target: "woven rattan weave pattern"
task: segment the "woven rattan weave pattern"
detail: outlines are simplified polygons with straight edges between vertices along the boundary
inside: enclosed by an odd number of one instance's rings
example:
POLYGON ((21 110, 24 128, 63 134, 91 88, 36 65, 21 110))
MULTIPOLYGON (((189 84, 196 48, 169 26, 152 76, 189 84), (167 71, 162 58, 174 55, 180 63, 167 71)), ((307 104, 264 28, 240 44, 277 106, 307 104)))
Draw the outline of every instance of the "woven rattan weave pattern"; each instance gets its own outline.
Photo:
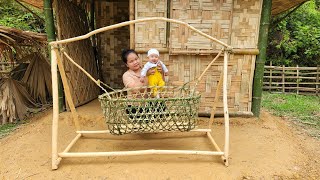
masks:
POLYGON ((187 87, 182 87, 164 86, 159 93, 159 98, 153 97, 149 87, 134 88, 130 89, 119 90, 109 93, 111 99, 105 94, 99 96, 105 119, 111 134, 120 135, 130 133, 144 133, 170 131, 188 131, 195 128, 197 123, 198 112, 201 94, 187 87))

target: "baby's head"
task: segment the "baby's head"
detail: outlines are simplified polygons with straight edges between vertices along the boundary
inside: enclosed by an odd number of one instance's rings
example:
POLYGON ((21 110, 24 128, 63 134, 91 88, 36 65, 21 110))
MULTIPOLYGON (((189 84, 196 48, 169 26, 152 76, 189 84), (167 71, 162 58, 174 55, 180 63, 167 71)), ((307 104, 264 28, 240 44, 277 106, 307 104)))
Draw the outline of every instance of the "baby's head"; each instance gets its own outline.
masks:
POLYGON ((147 56, 149 60, 149 62, 156 63, 158 62, 159 58, 159 51, 156 49, 153 48, 149 50, 147 54, 147 56))

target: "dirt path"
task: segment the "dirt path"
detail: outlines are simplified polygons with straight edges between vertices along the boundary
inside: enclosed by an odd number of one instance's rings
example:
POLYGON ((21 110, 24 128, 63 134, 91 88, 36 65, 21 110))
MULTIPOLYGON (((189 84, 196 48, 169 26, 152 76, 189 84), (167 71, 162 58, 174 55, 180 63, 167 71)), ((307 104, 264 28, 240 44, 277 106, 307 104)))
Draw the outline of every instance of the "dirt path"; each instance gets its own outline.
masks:
MULTIPOLYGON (((231 118, 230 138, 230 166, 226 168, 218 157, 173 155, 153 155, 124 157, 63 159, 57 171, 51 171, 51 110, 33 118, 32 122, 27 125, 21 127, 12 134, 0 140, 0 179, 262 179, 317 179, 320 175, 320 142, 298 131, 289 123, 263 111, 260 122, 253 118, 231 118)), ((205 137, 188 137, 184 138, 152 139, 154 135, 142 136, 127 135, 122 140, 106 139, 108 138, 96 139, 88 137, 80 140, 71 151, 93 151, 145 149, 189 149, 208 150, 212 149, 205 137), (137 137, 137 140, 132 140, 132 137, 137 137)), ((89 129, 101 129, 105 128, 99 103, 95 101, 77 109, 81 116, 82 125, 89 129)), ((64 113, 60 115, 59 134, 59 151, 62 151, 75 135, 74 128, 70 119, 70 113, 64 113)), ((213 134, 218 144, 222 146, 224 133, 222 119, 218 119, 213 128, 213 134)), ((208 120, 202 117, 203 122, 208 120)))

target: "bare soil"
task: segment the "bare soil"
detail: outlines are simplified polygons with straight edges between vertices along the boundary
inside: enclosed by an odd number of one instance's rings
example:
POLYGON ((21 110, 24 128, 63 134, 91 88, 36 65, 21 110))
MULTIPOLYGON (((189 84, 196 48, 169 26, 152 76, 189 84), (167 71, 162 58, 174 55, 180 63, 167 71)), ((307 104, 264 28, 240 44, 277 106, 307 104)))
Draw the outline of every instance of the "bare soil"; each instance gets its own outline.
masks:
MULTIPOLYGON (((0 179, 318 179, 320 175, 320 141, 310 137, 290 122, 263 112, 259 120, 255 118, 231 118, 230 137, 230 166, 226 168, 219 157, 176 155, 157 155, 93 158, 64 158, 61 162, 58 170, 51 170, 51 126, 52 114, 50 110, 33 117, 29 124, 22 126, 7 137, 0 139, 0 179)), ((159 138, 159 134, 114 136, 108 135, 100 136, 99 140, 91 136, 86 136, 77 142, 71 151, 106 151, 152 149, 184 149, 213 150, 205 136, 189 136, 186 132, 183 137, 180 133, 173 133, 170 138, 159 138)), ((84 129, 106 129, 99 102, 94 101, 77 109, 80 115, 81 124, 84 129)), ((75 136, 75 130, 71 118, 71 112, 60 113, 59 128, 59 153, 63 150, 75 136)), ((217 118, 213 127, 213 135, 219 146, 223 148, 224 134, 223 118, 217 118)), ((208 119, 202 117, 200 125, 205 125, 208 119)))

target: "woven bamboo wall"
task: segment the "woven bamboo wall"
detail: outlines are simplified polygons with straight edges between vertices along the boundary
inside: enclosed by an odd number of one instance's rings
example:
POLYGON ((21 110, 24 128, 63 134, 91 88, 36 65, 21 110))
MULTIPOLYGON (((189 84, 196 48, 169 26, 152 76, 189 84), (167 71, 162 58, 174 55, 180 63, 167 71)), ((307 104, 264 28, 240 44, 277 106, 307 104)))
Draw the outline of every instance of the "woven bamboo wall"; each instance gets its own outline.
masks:
MULTIPOLYGON (((103 81, 108 84, 115 88, 123 88, 122 75, 126 70, 125 64, 121 61, 121 49, 129 47, 129 40, 130 36, 129 31, 129 26, 124 27, 102 33, 98 34, 97 37, 98 50, 101 61, 101 70, 103 81)), ((98 28, 118 23, 129 20, 129 3, 124 1, 116 2, 96 1, 95 9, 96 21, 96 28, 98 28)))
MULTIPOLYGON (((232 0, 217 1, 215 0, 173 0, 172 3, 171 17, 174 19, 178 19, 188 23, 194 27, 200 30, 205 33, 209 34, 226 43, 229 43, 230 31, 231 20, 232 6, 232 0)), ((173 51, 178 49, 182 49, 190 51, 199 50, 210 50, 221 49, 221 47, 215 43, 213 43, 208 39, 196 33, 187 30, 186 28, 176 24, 171 24, 170 45, 170 50, 173 51)))
POLYGON ((231 45, 235 48, 257 48, 258 37, 258 33, 260 24, 260 18, 261 6, 262 2, 259 0, 234 0, 232 22, 231 45))
MULTIPOLYGON (((178 19, 186 22, 200 30, 213 36, 237 48, 257 48, 258 34, 261 6, 262 0, 179 0, 171 0, 171 6, 170 17, 174 19, 178 19)), ((222 47, 202 37, 179 25, 170 24, 170 36, 168 45, 169 53, 164 53, 160 54, 161 58, 168 67, 170 76, 170 82, 174 85, 180 85, 194 79, 200 74, 215 56, 208 54, 208 51, 216 51, 222 47), (185 55, 173 53, 173 52, 186 51, 190 53, 198 52, 205 55, 185 55)), ((228 101, 230 112, 251 112, 251 103, 252 85, 255 61, 256 55, 231 55, 228 67, 229 74, 228 77, 228 101)), ((219 78, 222 68, 223 58, 221 57, 209 70, 198 86, 198 90, 202 92, 202 99, 200 112, 208 113, 213 104, 214 96, 219 78)), ((136 2, 141 4, 143 10, 148 9, 148 15, 161 11, 166 10, 152 9, 152 3, 149 8, 149 1, 140 0, 136 2)), ((135 33, 136 37, 140 32, 144 32, 143 36, 150 37, 153 32, 149 32, 149 25, 144 28, 141 26, 139 31, 135 33)), ((135 46, 149 48, 153 41, 143 40, 144 45, 136 39, 135 46)), ((141 12, 136 7, 136 14, 141 18, 150 16, 142 16, 145 11, 141 12)), ((222 111, 222 97, 221 95, 217 111, 222 111)), ((140 56, 143 62, 147 62, 145 53, 140 56)))
MULTIPOLYGON (((144 22, 135 24, 135 46, 136 50, 143 48, 160 48, 167 47, 167 40, 166 38, 167 26, 166 22, 161 22, 144 22)), ((167 0, 135 0, 135 19, 150 17, 167 17, 167 0)))
MULTIPOLYGON (((87 17, 85 11, 80 8, 67 0, 55 0, 55 13, 60 15, 57 16, 58 32, 58 39, 64 39, 81 35, 88 33, 88 28, 87 17)), ((90 80, 87 76, 71 63, 67 60, 64 60, 64 63, 66 74, 75 106, 79 106, 90 101, 98 96, 100 91, 93 81, 90 80)), ((80 41, 74 42, 64 46, 66 51, 74 60, 94 77, 97 78, 97 68, 92 48, 91 48, 91 43, 89 39, 80 41)))

